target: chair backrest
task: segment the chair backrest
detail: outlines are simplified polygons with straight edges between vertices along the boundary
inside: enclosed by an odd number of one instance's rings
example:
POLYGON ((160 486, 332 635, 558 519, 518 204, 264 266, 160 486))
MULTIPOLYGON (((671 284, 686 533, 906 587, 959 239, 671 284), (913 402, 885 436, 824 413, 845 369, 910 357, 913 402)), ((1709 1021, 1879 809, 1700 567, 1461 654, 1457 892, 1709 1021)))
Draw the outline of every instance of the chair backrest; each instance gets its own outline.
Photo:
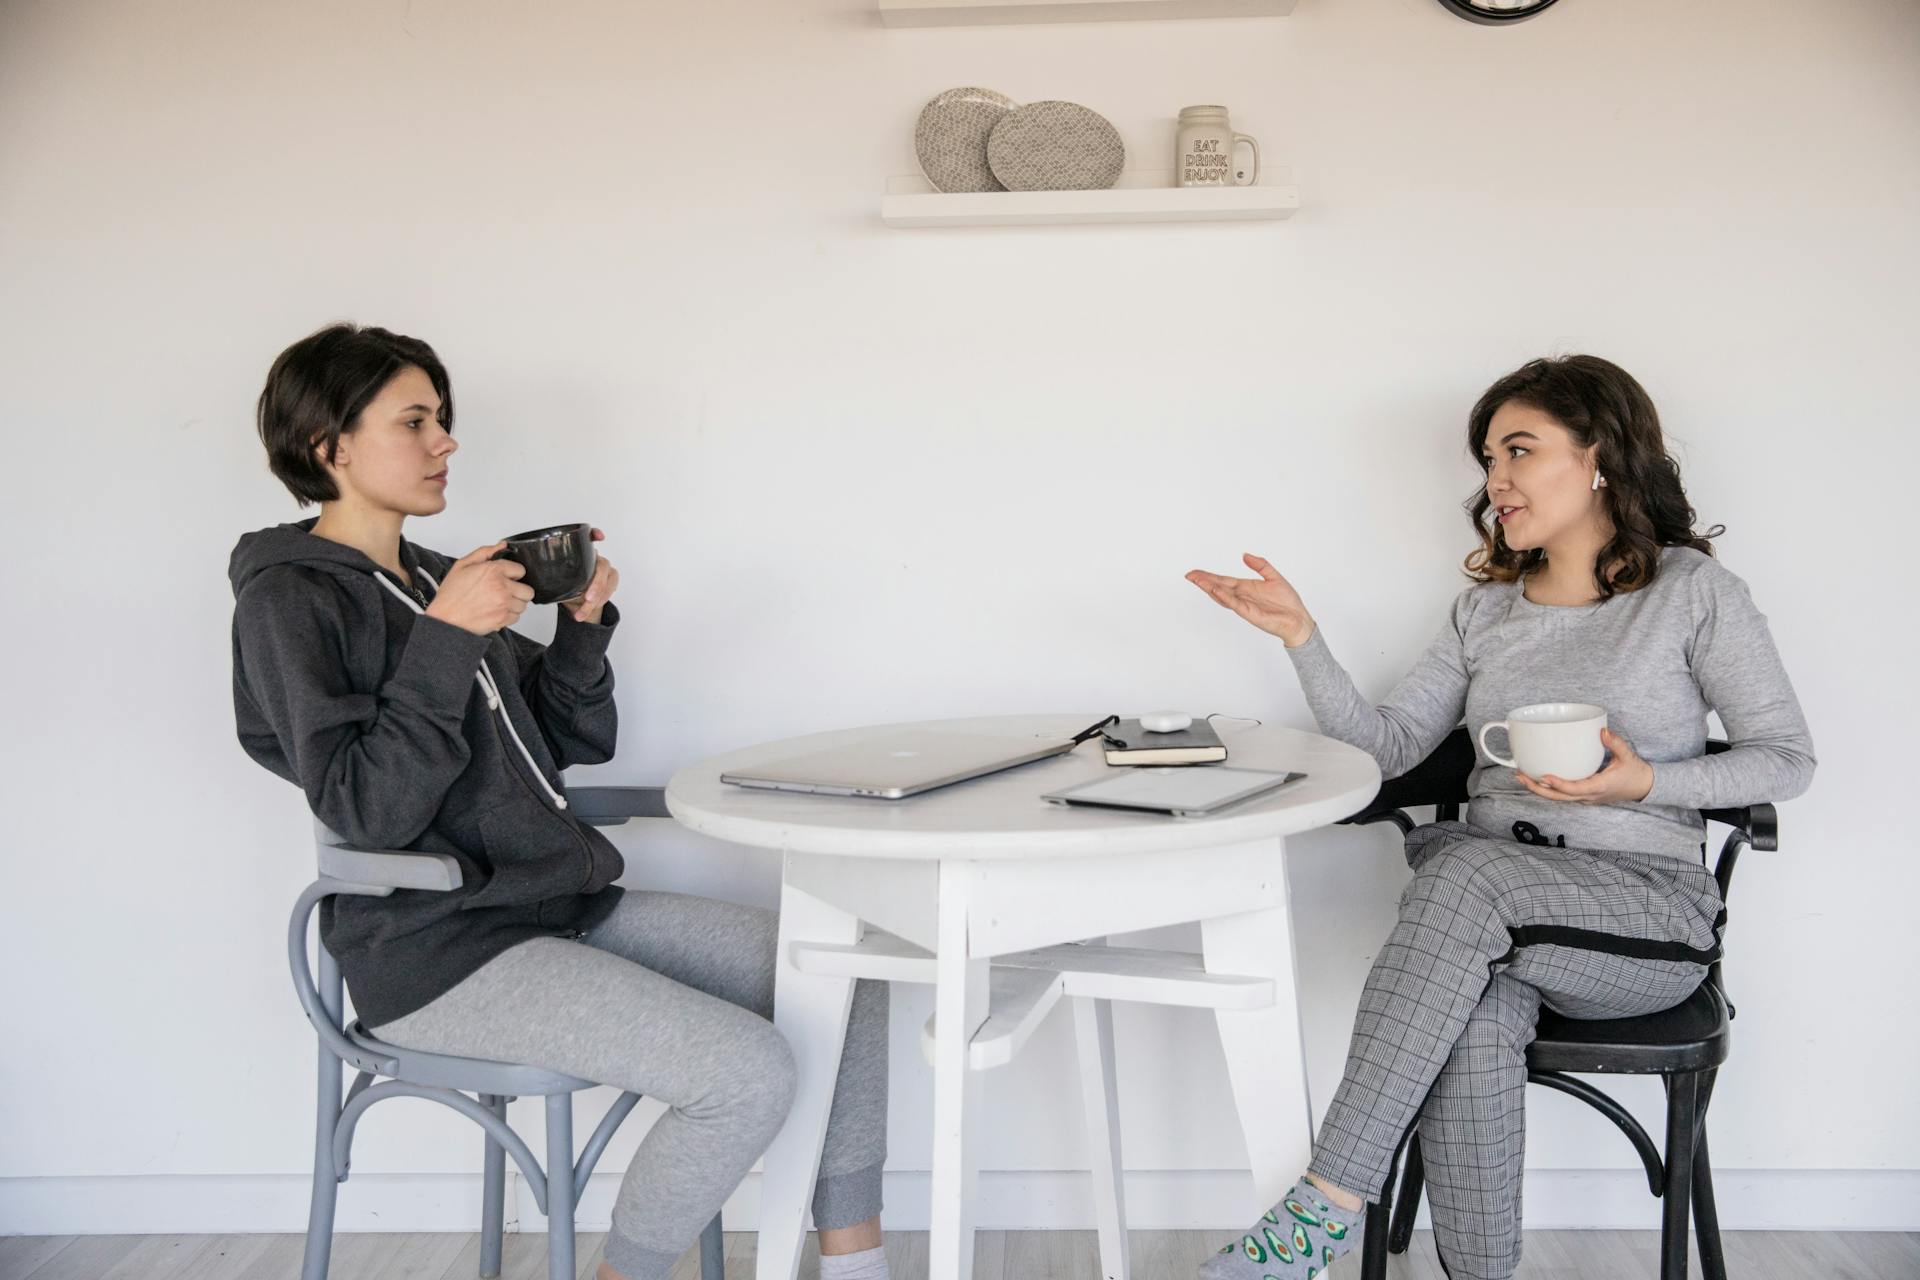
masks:
MULTIPOLYGON (((1384 780, 1377 795, 1362 811, 1343 821, 1351 825, 1391 819, 1391 812, 1411 807, 1435 806, 1442 820, 1457 818, 1460 806, 1469 801, 1468 780, 1477 761, 1471 736, 1463 725, 1450 733, 1427 757, 1401 775, 1384 780)), ((1748 845, 1766 851, 1777 847, 1777 824, 1770 804, 1740 808, 1700 810, 1703 820, 1719 822, 1734 828, 1715 863, 1715 875, 1725 896, 1740 849, 1748 845)), ((1730 751, 1730 743, 1713 738, 1706 743, 1706 754, 1713 755, 1730 751)))
MULTIPOLYGON (((1350 825, 1390 820, 1406 832, 1414 825, 1405 808, 1434 806, 1438 820, 1456 819, 1469 797, 1466 786, 1477 759, 1471 737, 1464 725, 1450 733, 1434 751, 1404 774, 1384 781, 1374 800, 1361 812, 1343 821, 1350 825)), ((1741 852, 1749 846, 1765 852, 1778 849, 1777 815, 1772 805, 1763 803, 1740 808, 1700 810, 1702 819, 1731 827, 1712 868, 1724 902, 1729 894, 1731 878, 1741 852)), ((1714 738, 1706 743, 1707 755, 1730 751, 1729 743, 1714 738)), ((1721 988, 1721 965, 1716 961, 1710 968, 1708 979, 1716 988, 1721 988)))
MULTIPOLYGON (((397 891, 449 892, 461 888, 464 877, 458 860, 442 853, 358 848, 315 816, 313 820, 318 877, 297 900, 288 925, 288 960, 296 995, 316 1032, 335 1055, 363 1069, 391 1075, 393 1062, 372 1057, 345 1036, 342 984, 337 966, 320 939, 314 944, 318 973, 309 961, 308 940, 313 913, 325 899, 338 895, 385 897, 397 891)), ((576 820, 599 826, 614 825, 636 818, 670 817, 663 787, 606 786, 573 788, 569 794, 570 808, 576 820)))
POLYGON ((362 1071, 391 1075, 396 1065, 392 1060, 368 1053, 345 1035, 343 990, 338 966, 320 938, 313 940, 319 974, 309 962, 308 940, 312 916, 322 902, 337 895, 384 897, 402 889, 436 892, 457 889, 462 881, 459 865, 453 858, 441 854, 358 849, 315 817, 315 852, 320 876, 299 896, 290 915, 287 942, 289 967, 297 998, 316 1033, 333 1054, 362 1071))
POLYGON ((296 996, 311 1026, 331 1053, 359 1070, 390 1076, 396 1068, 394 1062, 369 1054, 344 1034, 344 1003, 340 970, 321 939, 314 939, 319 971, 317 979, 308 957, 308 937, 310 920, 318 904, 337 893, 375 894, 379 892, 369 887, 342 883, 324 874, 302 893, 290 914, 287 945, 290 972, 296 996))

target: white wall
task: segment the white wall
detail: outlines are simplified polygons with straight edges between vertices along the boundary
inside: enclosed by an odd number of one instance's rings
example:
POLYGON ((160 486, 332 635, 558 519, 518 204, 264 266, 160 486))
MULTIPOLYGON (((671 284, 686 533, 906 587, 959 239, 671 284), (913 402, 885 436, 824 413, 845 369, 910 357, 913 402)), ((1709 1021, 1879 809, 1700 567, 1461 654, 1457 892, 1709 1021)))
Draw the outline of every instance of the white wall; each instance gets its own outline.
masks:
MULTIPOLYGON (((1644 379, 1681 448, 1691 495, 1773 621, 1824 762, 1812 794, 1784 808, 1786 850, 1744 864, 1731 935, 1737 1053, 1714 1102, 1714 1150, 1729 1224, 1815 1225, 1789 1197, 1823 1181, 1818 1217, 1842 1225, 1920 1227, 1920 1095, 1912 1089, 1915 863, 1907 734, 1916 717, 1909 520, 1915 417, 1904 375, 1916 341, 1920 8, 1900 0, 1574 0, 1513 31, 1470 27, 1428 0, 1305 0, 1289 20, 886 32, 858 0, 80 4, 16 1, 0 9, 0 418, 6 441, 0 941, 7 1051, 0 1055, 0 1231, 300 1228, 312 1044, 289 993, 280 946, 285 909, 311 872, 298 796, 244 759, 231 734, 226 555, 237 533, 297 514, 263 467, 249 412, 272 355, 325 321, 348 317, 427 337, 453 370, 463 444, 449 511, 412 535, 455 553, 516 527, 591 517, 623 570, 622 755, 593 778, 655 781, 704 754, 802 730, 929 715, 1176 705, 1310 724, 1278 645, 1213 608, 1179 576, 1257 548, 1291 571, 1364 688, 1382 693, 1424 643, 1461 580, 1464 412, 1489 379, 1538 352, 1603 352, 1644 379), (956 83, 1086 102, 1115 120, 1141 167, 1163 167, 1180 105, 1222 101, 1300 185, 1306 207, 1283 225, 889 232, 875 218, 885 178, 913 171, 910 124, 924 99, 956 83), (1188 505, 1176 520, 1133 519, 1141 492, 1173 485, 1188 505)), ((1205 1019, 1128 1009, 1120 1022, 1126 1138, 1138 1225, 1237 1222, 1242 1149, 1205 1019)), ((1354 998, 1405 871, 1384 834, 1340 830, 1301 843, 1293 863, 1317 1104, 1332 1092, 1354 998)), ((1080 1138, 1065 1090, 1071 1037, 1057 1025, 992 1082, 986 1221, 1084 1225, 1080 1138)), ((468 1222, 479 1138, 458 1119, 394 1107, 364 1129, 342 1222, 388 1228, 468 1222)), ((1532 1223, 1653 1222, 1618 1135, 1568 1101, 1534 1096, 1532 1223)), ((636 879, 771 902, 772 860, 662 830, 623 835, 636 879)), ((923 1218, 929 1084, 913 1046, 926 999, 903 991, 895 1014, 894 1226, 923 1218)))

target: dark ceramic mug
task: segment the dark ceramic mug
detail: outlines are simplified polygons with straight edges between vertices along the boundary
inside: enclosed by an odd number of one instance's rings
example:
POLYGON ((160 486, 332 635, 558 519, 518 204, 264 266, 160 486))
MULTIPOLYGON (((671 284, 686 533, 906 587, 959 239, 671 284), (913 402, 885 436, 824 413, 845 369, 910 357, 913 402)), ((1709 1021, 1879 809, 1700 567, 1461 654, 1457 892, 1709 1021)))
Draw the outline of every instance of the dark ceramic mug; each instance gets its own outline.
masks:
POLYGON ((553 526, 514 535, 506 539, 507 547, 493 556, 495 560, 508 559, 520 564, 525 571, 522 581, 534 590, 533 604, 550 604, 579 597, 591 583, 597 563, 597 554, 588 522, 553 526))

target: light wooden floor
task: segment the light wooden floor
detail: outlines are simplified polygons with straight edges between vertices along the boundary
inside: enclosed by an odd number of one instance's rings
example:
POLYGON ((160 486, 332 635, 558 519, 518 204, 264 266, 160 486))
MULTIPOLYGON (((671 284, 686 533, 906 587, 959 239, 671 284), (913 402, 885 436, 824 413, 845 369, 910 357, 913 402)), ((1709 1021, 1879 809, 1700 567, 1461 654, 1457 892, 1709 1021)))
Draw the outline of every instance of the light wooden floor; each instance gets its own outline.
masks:
MULTIPOLYGON (((0 1280, 297 1280, 302 1248, 299 1235, 169 1236, 0 1237, 0 1280)), ((1732 1280, 1913 1280, 1920 1275, 1920 1234, 1731 1232, 1724 1237, 1732 1280)), ((330 1280, 467 1280, 478 1275, 478 1237, 470 1234, 342 1234, 336 1238, 330 1280)), ((1526 1258, 1515 1280, 1658 1280, 1655 1232, 1539 1232, 1526 1233, 1526 1258)), ((1099 1275, 1095 1233, 1076 1231, 982 1231, 977 1237, 975 1280, 1094 1280, 1099 1275)), ((1132 1280, 1192 1280, 1194 1271, 1220 1241, 1220 1233, 1181 1231, 1131 1232, 1132 1280)), ((545 1280, 545 1235, 508 1234, 501 1280, 545 1280)), ((927 1274, 927 1233, 899 1232, 884 1237, 893 1280, 922 1280, 927 1274)), ((1408 1254, 1392 1259, 1389 1275, 1397 1280, 1443 1280, 1428 1232, 1420 1232, 1408 1254)), ((727 1280, 752 1280, 755 1236, 744 1232, 727 1235, 727 1280)), ((579 1276, 591 1277, 599 1261, 603 1235, 581 1235, 579 1276)), ((691 1250, 674 1271, 673 1280, 698 1280, 697 1259, 691 1250)), ((1359 1260, 1351 1255, 1335 1271, 1336 1280, 1355 1280, 1359 1260)), ((802 1278, 818 1274, 811 1244, 801 1267, 802 1278)))

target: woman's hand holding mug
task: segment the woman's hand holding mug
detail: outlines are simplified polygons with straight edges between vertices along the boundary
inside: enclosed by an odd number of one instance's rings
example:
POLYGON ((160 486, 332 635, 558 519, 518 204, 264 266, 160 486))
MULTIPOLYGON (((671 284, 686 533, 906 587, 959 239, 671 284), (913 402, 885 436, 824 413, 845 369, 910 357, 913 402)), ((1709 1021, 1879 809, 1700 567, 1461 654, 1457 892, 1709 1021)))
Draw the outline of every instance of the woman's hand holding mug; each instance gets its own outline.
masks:
POLYGON ((1534 795, 1554 801, 1594 804, 1643 801, 1653 785, 1653 767, 1636 754, 1628 740, 1609 729, 1606 709, 1594 704, 1558 702, 1528 705, 1509 712, 1507 719, 1483 725, 1476 736, 1481 750, 1496 763, 1514 769, 1516 779, 1534 795), (1498 729, 1507 734, 1511 756, 1503 756, 1491 746, 1487 737, 1498 729))
POLYGON ((534 590, 520 582, 526 570, 516 562, 491 558, 507 545, 504 541, 477 548, 451 566, 435 597, 425 610, 426 614, 479 635, 488 635, 516 622, 534 596, 534 590))
POLYGON ((1185 576, 1223 607, 1230 609, 1258 628, 1279 637, 1290 648, 1297 648, 1311 638, 1315 625, 1297 591, 1268 561, 1250 553, 1243 556, 1245 564, 1261 576, 1257 579, 1236 579, 1195 569, 1185 576))
POLYGON ((1611 756, 1605 767, 1585 778, 1570 781, 1549 773, 1537 779, 1517 770, 1515 777, 1535 795, 1551 800, 1589 804, 1600 804, 1643 801, 1650 792, 1654 781, 1653 767, 1635 752, 1628 740, 1609 729, 1600 730, 1601 742, 1611 756))
MULTIPOLYGON (((600 622, 606 601, 617 588, 619 581, 618 571, 604 555, 598 555, 592 579, 583 594, 576 598, 558 602, 575 621, 596 624, 600 622)), ((606 538, 602 530, 594 528, 590 536, 596 544, 606 538)))

